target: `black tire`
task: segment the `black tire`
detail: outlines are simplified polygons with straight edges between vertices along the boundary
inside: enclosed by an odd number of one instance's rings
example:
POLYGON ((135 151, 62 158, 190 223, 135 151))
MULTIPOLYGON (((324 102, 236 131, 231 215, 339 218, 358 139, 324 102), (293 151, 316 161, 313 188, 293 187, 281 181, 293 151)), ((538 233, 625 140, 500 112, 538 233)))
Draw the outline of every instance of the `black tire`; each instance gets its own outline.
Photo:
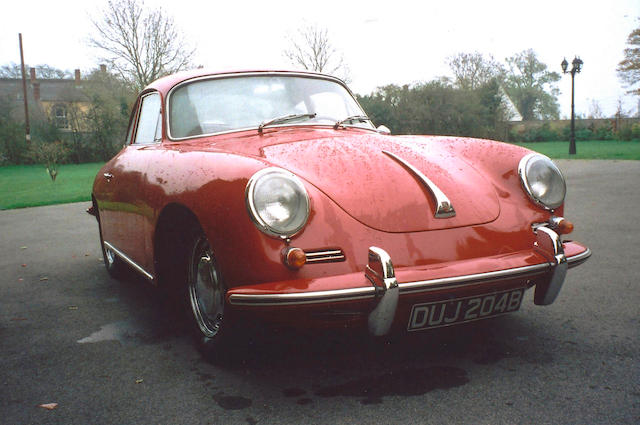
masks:
POLYGON ((126 263, 111 249, 106 247, 104 241, 103 237, 101 221, 99 216, 97 213, 96 217, 98 222, 99 227, 100 241, 105 267, 110 276, 114 278, 119 280, 124 277, 128 267, 126 263))
POLYGON ((197 232, 192 239, 188 252, 186 292, 187 310, 193 334, 198 348, 206 354, 210 354, 214 351, 219 350, 225 337, 225 332, 228 325, 224 323, 225 302, 227 290, 223 282, 217 262, 211 247, 205 235, 201 232, 197 232))

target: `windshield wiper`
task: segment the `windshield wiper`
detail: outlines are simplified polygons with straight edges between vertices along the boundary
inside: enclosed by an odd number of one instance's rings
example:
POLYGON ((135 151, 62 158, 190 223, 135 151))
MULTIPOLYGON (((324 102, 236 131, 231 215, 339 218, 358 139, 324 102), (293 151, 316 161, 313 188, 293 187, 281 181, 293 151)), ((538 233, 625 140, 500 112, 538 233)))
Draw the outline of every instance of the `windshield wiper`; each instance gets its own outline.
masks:
POLYGON ((304 118, 313 119, 317 114, 315 113, 308 113, 304 114, 291 114, 278 117, 263 121, 258 128, 258 134, 262 134, 264 128, 270 125, 280 124, 284 123, 298 119, 304 118))
POLYGON ((349 121, 353 121, 357 120, 360 122, 371 121, 371 120, 368 116, 364 115, 353 115, 338 121, 334 124, 334 129, 338 130, 337 129, 341 126, 344 126, 344 122, 345 123, 349 121))

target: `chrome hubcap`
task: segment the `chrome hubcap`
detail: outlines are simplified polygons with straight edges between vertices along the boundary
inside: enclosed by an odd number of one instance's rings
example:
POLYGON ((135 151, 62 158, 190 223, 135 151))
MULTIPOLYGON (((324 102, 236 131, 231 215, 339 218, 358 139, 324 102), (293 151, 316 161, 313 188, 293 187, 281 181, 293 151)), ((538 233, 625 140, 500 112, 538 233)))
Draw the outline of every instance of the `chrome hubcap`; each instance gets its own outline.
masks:
POLYGON ((218 333, 223 319, 224 303, 224 290, 219 278, 213 255, 206 241, 201 240, 195 247, 192 258, 191 275, 189 281, 189 293, 191 305, 195 320, 202 333, 205 337, 213 337, 218 333))

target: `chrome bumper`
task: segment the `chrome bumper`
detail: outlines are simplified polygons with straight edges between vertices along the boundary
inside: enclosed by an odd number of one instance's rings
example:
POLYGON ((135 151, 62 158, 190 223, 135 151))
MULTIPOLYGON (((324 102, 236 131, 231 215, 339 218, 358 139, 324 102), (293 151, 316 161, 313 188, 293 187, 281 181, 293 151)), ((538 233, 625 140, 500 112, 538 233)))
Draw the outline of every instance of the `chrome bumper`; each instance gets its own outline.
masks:
POLYGON ((489 282, 512 279, 526 279, 533 276, 547 275, 549 277, 535 286, 534 303, 538 305, 547 305, 554 302, 563 284, 568 268, 583 263, 592 255, 588 248, 579 254, 567 257, 564 251, 560 236, 550 228, 541 226, 535 229, 537 239, 534 245, 534 250, 544 257, 549 262, 474 274, 400 283, 396 279, 395 272, 390 255, 379 247, 370 247, 365 276, 372 286, 307 292, 251 294, 234 293, 229 296, 229 304, 241 306, 276 306, 318 304, 326 304, 336 302, 362 300, 376 300, 375 306, 368 316, 368 326, 371 334, 378 336, 388 333, 395 318, 400 294, 412 294, 471 286, 489 282))
POLYGON ((550 279, 546 282, 537 284, 534 295, 534 303, 537 305, 548 305, 554 302, 563 284, 568 268, 568 263, 560 237, 557 233, 547 227, 540 227, 536 229, 537 240, 535 244, 535 249, 550 260, 551 268, 551 272, 550 279))
POLYGON ((379 300, 376 306, 369 315, 368 320, 368 324, 369 330, 372 335, 379 336, 387 334, 395 317, 396 310, 399 296, 399 287, 390 256, 382 249, 375 247, 370 247, 368 254, 368 264, 365 270, 365 276, 372 284, 375 289, 375 293, 379 300))
MULTIPOLYGON (((378 304, 369 315, 368 320, 369 330, 372 335, 379 336, 384 335, 388 332, 395 317, 395 313, 398 301, 398 292, 402 289, 418 288, 431 285, 436 282, 414 282, 398 285, 390 256, 382 249, 372 246, 369 250, 369 263, 366 268, 366 276, 376 289, 376 295, 379 299, 378 304)), ((536 284, 533 302, 537 305, 548 305, 554 302, 563 285, 569 265, 569 261, 565 255, 564 250, 560 236, 554 231, 547 227, 541 226, 535 230, 537 238, 534 247, 540 254, 549 259, 549 263, 542 266, 551 268, 549 280, 536 284)), ((458 278, 443 279, 439 284, 464 283, 468 284, 478 279, 486 280, 493 278, 515 277, 526 270, 511 269, 474 276, 462 276, 458 278)), ((529 269, 536 266, 522 267, 522 269, 529 269)), ((585 254, 590 257, 590 251, 586 250, 585 254)), ((572 260, 578 261, 577 257, 572 260)))

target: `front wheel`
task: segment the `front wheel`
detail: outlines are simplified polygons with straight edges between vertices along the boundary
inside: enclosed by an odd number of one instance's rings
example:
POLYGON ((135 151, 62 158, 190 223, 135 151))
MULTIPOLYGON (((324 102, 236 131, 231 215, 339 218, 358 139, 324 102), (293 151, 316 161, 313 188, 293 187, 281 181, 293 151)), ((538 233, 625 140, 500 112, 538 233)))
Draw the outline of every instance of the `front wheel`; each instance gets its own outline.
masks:
POLYGON ((193 329, 200 346, 208 349, 215 345, 219 345, 223 335, 223 326, 226 289, 222 281, 214 254, 207 239, 204 235, 198 235, 194 239, 190 252, 188 267, 187 295, 190 317, 193 323, 193 329))

